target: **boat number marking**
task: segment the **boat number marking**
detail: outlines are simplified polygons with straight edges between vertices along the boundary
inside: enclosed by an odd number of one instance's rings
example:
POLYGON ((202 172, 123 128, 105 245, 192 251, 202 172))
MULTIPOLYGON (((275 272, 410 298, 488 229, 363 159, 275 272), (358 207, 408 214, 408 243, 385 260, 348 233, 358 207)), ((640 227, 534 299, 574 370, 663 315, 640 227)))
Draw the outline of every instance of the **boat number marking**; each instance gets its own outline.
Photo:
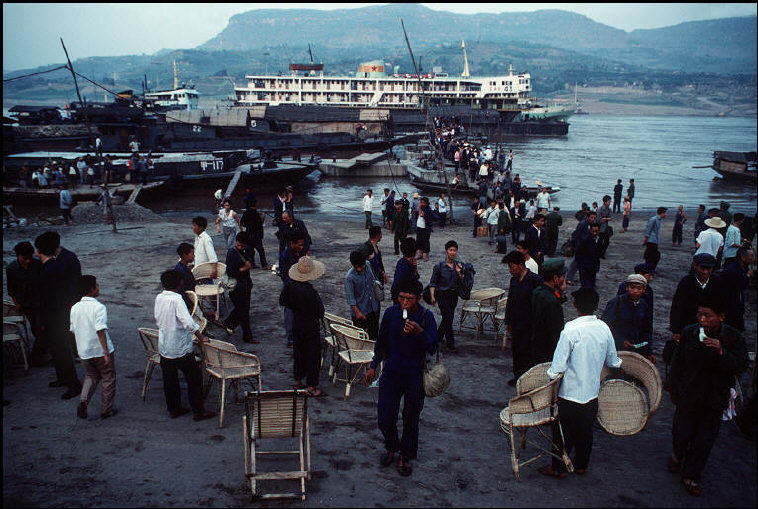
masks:
POLYGON ((192 131, 198 133, 202 132, 202 126, 194 125, 192 127, 192 131))
POLYGON ((211 171, 209 172, 219 171, 223 170, 223 159, 215 159, 211 161, 200 161, 201 171, 205 172, 211 171))

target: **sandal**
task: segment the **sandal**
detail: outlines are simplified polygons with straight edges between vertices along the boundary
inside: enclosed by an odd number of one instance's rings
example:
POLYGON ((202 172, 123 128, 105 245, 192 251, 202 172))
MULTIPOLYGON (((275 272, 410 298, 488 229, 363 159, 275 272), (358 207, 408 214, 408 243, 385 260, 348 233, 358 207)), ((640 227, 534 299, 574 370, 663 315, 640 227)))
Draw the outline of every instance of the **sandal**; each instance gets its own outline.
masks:
POLYGON ((695 481, 691 479, 682 478, 681 482, 684 486, 687 492, 691 495, 697 497, 701 496, 703 491, 700 485, 695 481))
POLYGON ((543 475, 553 477, 560 479, 563 479, 567 477, 567 472, 563 471, 557 472, 553 470, 552 466, 539 467, 538 472, 543 475))
POLYGON ((325 393, 319 388, 308 387, 307 392, 308 396, 313 397, 322 397, 326 396, 326 393, 325 393))
POLYGON ((411 475, 412 471, 412 467, 410 461, 406 459, 401 455, 400 455, 397 462, 397 470, 401 475, 406 477, 411 475))
POLYGON ((380 455, 380 466, 382 467, 386 467, 392 464, 392 463, 394 459, 394 452, 386 451, 380 455))
POLYGON ((679 471, 681 467, 681 463, 670 456, 668 459, 667 464, 667 468, 669 473, 675 473, 679 471))

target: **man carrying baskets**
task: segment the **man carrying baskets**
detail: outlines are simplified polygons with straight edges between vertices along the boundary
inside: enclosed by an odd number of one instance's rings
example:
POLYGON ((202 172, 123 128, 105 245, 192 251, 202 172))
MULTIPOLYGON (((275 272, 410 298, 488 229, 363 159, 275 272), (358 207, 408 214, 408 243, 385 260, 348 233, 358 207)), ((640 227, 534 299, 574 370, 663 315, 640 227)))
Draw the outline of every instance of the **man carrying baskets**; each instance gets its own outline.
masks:
POLYGON ((437 329, 433 313, 419 304, 423 286, 417 281, 404 281, 398 292, 399 303, 388 308, 383 315, 374 349, 374 356, 363 382, 369 384, 375 377, 375 369, 379 363, 384 362, 382 374, 379 380, 378 412, 378 426, 384 437, 385 451, 380 458, 381 467, 389 466, 393 462, 395 454, 398 450, 397 469, 402 476, 408 476, 412 473, 411 460, 417 458, 419 421, 425 398, 423 379, 426 353, 433 354, 438 350, 437 329), (403 437, 398 440, 397 420, 401 397, 404 399, 403 414, 403 437))

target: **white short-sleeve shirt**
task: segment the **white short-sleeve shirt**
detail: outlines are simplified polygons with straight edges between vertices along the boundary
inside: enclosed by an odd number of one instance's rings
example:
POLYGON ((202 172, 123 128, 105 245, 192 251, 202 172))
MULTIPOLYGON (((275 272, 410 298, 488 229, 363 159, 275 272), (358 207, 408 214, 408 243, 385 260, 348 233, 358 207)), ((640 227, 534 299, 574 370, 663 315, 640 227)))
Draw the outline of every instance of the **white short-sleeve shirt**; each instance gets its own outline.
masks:
POLYGON ((80 301, 73 305, 70 311, 70 331, 74 333, 78 354, 81 359, 89 359, 105 356, 97 332, 104 329, 106 337, 106 345, 110 354, 115 350, 108 331, 106 307, 95 298, 84 296, 80 301))
POLYGON ((195 331, 199 329, 199 325, 193 320, 181 295, 175 292, 165 290, 156 296, 154 308, 154 314, 159 331, 159 351, 161 356, 172 359, 179 358, 193 351, 193 343, 192 338, 195 331))
POLYGON ((208 262, 217 262, 218 258, 214 248, 212 240, 207 231, 203 231, 201 234, 197 235, 194 242, 195 260, 195 266, 208 262))
POLYGON ((707 253, 717 257, 719 248, 724 245, 724 240, 722 235, 716 230, 712 228, 708 228, 699 234, 696 241, 700 246, 694 254, 707 253))

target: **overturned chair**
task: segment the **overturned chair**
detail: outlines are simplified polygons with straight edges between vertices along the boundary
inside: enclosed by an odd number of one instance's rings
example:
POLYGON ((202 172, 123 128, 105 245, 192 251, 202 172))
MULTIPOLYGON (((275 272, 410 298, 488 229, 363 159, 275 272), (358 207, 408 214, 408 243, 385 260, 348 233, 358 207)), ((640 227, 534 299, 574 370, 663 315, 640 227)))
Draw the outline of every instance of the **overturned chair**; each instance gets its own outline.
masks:
POLYGON ((253 498, 267 499, 276 498, 300 498, 305 501, 306 491, 305 481, 310 478, 310 438, 307 405, 307 392, 303 390, 288 390, 286 391, 268 391, 248 392, 245 397, 245 413, 243 417, 244 464, 246 478, 250 481, 253 498), (275 471, 259 472, 258 457, 264 455, 298 455, 299 469, 287 471, 275 471), (300 492, 260 494, 257 489, 257 482, 263 480, 269 481, 280 480, 300 480, 300 492), (259 441, 270 439, 297 441, 296 449, 259 451, 259 441))
POLYGON ((545 424, 556 424, 562 436, 562 432, 558 418, 557 396, 562 374, 551 381, 546 373, 551 363, 544 363, 533 367, 521 376, 517 382, 517 389, 518 395, 510 400, 508 406, 500 412, 501 427, 509 437, 510 441, 512 469, 516 478, 520 479, 519 469, 545 456, 551 456, 563 461, 569 472, 573 472, 573 466, 564 448, 559 456, 554 453, 553 449, 555 445, 551 437, 542 429, 545 424), (531 444, 540 451, 537 455, 524 461, 520 460, 521 451, 525 449, 527 443, 531 444), (541 437, 549 444, 546 449, 543 445, 527 439, 528 428, 535 428, 541 437), (515 436, 518 431, 520 442, 517 448, 515 436))

